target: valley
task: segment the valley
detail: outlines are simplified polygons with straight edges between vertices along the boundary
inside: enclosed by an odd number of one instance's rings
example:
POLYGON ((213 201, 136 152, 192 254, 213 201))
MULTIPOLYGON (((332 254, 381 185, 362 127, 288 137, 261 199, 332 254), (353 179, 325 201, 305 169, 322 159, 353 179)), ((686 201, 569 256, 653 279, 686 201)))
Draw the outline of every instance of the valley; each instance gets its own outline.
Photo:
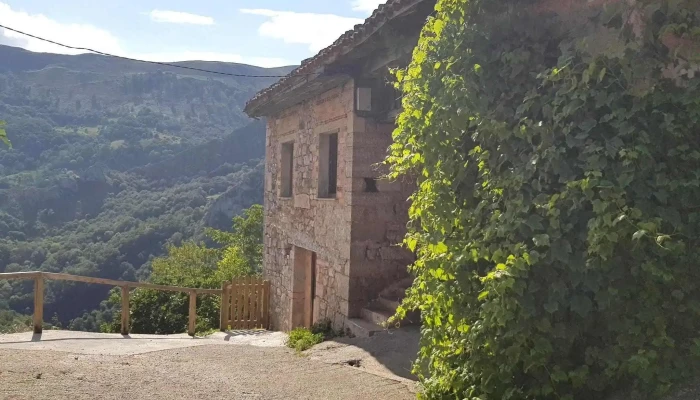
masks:
MULTIPOLYGON (((178 245, 188 240, 206 240, 204 228, 231 229, 231 218, 244 209, 262 201, 264 142, 265 123, 251 120, 241 111, 246 100, 259 90, 273 82, 275 78, 235 77, 133 62, 88 54, 75 56, 35 53, 0 45, 0 119, 7 122, 6 130, 14 148, 0 147, 0 273, 36 270, 130 280, 143 280, 149 277, 151 259, 163 255, 168 244, 178 245)), ((97 331, 103 322, 100 305, 109 295, 105 287, 53 283, 47 287, 46 319, 65 328, 97 331)), ((0 283, 0 323, 31 312, 32 298, 29 283, 0 283)), ((267 69, 245 65, 214 62, 187 62, 180 65, 242 75, 282 75, 291 68, 267 69)))

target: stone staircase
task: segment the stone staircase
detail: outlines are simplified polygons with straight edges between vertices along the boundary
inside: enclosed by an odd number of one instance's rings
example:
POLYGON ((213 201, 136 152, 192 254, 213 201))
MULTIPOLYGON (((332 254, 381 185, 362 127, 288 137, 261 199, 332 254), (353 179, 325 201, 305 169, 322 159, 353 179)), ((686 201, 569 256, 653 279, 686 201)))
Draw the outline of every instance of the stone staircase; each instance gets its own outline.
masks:
MULTIPOLYGON (((393 284, 382 291, 377 299, 373 301, 361 311, 361 318, 353 318, 347 320, 347 327, 354 336, 359 337, 369 337, 379 332, 386 330, 382 325, 393 315, 405 296, 405 292, 412 284, 414 278, 408 278, 393 284)), ((407 314, 400 324, 401 326, 410 325, 416 325, 420 324, 420 314, 416 311, 412 311, 407 314)))

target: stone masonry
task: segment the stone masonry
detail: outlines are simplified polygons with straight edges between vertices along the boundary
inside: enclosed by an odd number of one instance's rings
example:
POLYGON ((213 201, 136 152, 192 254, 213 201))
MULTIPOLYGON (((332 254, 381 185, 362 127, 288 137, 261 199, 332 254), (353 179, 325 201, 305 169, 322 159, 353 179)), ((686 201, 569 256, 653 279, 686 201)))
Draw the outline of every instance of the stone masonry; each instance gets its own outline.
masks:
POLYGON ((375 165, 384 159, 394 126, 359 117, 354 114, 355 85, 350 81, 269 117, 266 141, 264 272, 272 287, 271 320, 273 329, 288 330, 302 323, 293 315, 294 302, 301 295, 295 281, 295 252, 308 251, 316 253, 315 263, 313 323, 328 318, 338 328, 343 327, 347 318, 358 317, 361 309, 385 287, 407 275, 406 267, 412 256, 397 246, 404 234, 407 217, 407 200, 412 188, 399 182, 389 182, 379 179, 384 172, 375 165), (320 134, 338 133, 337 195, 332 199, 318 198, 320 134), (280 197, 282 144, 294 141, 293 165, 293 195, 289 198, 280 197), (368 193, 368 184, 377 190, 368 193))
POLYGON ((329 319, 336 328, 348 328, 355 332, 369 334, 376 321, 385 317, 378 306, 392 308, 394 303, 385 297, 386 289, 404 284, 409 276, 407 268, 414 256, 400 246, 406 231, 410 196, 416 183, 391 182, 383 178, 388 171, 382 165, 392 140, 394 117, 400 108, 400 95, 387 84, 389 69, 408 65, 426 19, 434 11, 436 0, 386 0, 371 16, 268 88, 256 94, 246 105, 245 112, 253 118, 267 117, 265 182, 264 275, 271 283, 271 329, 286 330, 329 319))

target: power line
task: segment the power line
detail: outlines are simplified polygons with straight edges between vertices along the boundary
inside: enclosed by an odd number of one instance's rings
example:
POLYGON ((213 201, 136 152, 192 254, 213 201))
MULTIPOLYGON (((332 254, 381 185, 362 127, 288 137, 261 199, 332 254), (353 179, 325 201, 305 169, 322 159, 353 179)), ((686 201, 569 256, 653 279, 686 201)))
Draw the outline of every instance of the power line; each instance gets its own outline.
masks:
MULTIPOLYGON (((183 69, 202 72, 221 75, 236 77, 261 78, 283 78, 287 75, 254 75, 238 74, 222 72, 174 64, 154 61, 150 61, 121 56, 116 55, 88 48, 72 46, 61 43, 31 34, 0 24, 0 27, 10 31, 36 39, 42 41, 73 50, 85 51, 104 56, 116 58, 130 61, 157 65, 183 69)), ((298 74, 301 75, 320 75, 317 73, 310 73, 308 74, 298 74)))

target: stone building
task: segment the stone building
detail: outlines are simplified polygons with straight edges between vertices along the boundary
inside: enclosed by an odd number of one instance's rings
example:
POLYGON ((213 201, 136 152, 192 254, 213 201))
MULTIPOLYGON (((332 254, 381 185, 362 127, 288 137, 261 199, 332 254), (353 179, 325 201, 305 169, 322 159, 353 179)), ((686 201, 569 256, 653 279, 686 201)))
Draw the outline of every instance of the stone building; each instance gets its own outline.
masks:
POLYGON ((266 145, 264 267, 265 278, 271 280, 271 321, 273 329, 286 330, 330 318, 336 328, 347 327, 359 334, 367 334, 377 320, 385 317, 394 303, 385 301, 383 310, 374 306, 382 291, 408 279, 407 267, 413 256, 399 245, 405 233, 409 198, 413 188, 408 182, 391 182, 381 178, 387 171, 378 165, 385 157, 400 104, 397 93, 389 83, 389 68, 407 65, 427 17, 434 10, 435 0, 389 0, 362 24, 356 26, 274 85, 262 91, 249 101, 245 110, 250 117, 267 117, 266 145))

